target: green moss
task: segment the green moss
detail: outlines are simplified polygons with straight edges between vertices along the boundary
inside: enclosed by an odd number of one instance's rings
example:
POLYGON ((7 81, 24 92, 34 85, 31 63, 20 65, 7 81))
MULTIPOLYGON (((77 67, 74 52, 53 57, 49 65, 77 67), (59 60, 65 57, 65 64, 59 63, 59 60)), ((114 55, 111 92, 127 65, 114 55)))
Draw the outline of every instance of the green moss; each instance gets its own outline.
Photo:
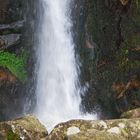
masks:
POLYGON ((20 137, 16 134, 15 134, 11 131, 10 130, 7 134, 7 140, 20 140, 20 137))
POLYGON ((27 78, 27 74, 25 68, 25 58, 24 56, 18 57, 14 54, 7 52, 5 52, 1 51, 0 54, 0 66, 4 67, 10 70, 20 81, 25 82, 27 78))
POLYGON ((122 74, 127 73, 130 71, 132 71, 132 70, 137 68, 140 67, 140 62, 137 60, 133 60, 129 59, 129 49, 127 48, 123 48, 119 50, 116 54, 116 69, 120 75, 121 72, 122 74))

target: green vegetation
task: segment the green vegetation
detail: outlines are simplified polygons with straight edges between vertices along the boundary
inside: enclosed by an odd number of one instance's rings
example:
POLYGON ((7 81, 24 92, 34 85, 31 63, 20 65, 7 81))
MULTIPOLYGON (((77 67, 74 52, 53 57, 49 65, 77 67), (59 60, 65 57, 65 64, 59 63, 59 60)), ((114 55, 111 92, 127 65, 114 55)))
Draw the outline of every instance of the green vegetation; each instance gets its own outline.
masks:
POLYGON ((4 67, 11 71, 18 79, 24 83, 25 82, 27 78, 27 74, 25 68, 25 61, 26 57, 24 57, 24 55, 20 57, 18 57, 14 54, 7 52, 0 51, 0 66, 4 67))
POLYGON ((10 130, 7 134, 7 140, 20 140, 20 137, 16 134, 15 134, 11 131, 10 130))

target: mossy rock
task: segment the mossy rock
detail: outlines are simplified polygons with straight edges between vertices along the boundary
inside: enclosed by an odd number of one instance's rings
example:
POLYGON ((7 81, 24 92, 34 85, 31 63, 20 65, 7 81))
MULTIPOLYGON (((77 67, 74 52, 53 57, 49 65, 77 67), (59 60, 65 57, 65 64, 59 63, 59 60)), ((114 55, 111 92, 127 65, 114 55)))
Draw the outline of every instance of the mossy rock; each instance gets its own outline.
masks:
POLYGON ((136 118, 140 117, 140 108, 135 108, 137 109, 130 110, 126 112, 124 112, 121 116, 121 118, 136 118))
POLYGON ((49 135, 48 134, 47 140, 121 140, 129 140, 127 139, 134 140, 138 140, 140 136, 139 134, 140 126, 140 118, 136 118, 134 119, 125 119, 107 120, 88 121, 82 120, 76 120, 68 121, 68 122, 57 125, 49 135))
POLYGON ((97 130, 91 130, 93 131, 89 131, 81 133, 67 137, 67 140, 125 140, 125 138, 121 136, 118 135, 105 132, 95 131, 97 130))
POLYGON ((7 136, 7 140, 20 140, 20 139, 19 135, 15 134, 11 131, 8 132, 6 138, 7 136))
POLYGON ((0 125, 0 136, 1 140, 19 140, 23 139, 28 140, 36 140, 45 139, 47 135, 48 134, 46 129, 35 117, 31 115, 27 115, 27 116, 14 120, 5 122, 1 122, 0 125))

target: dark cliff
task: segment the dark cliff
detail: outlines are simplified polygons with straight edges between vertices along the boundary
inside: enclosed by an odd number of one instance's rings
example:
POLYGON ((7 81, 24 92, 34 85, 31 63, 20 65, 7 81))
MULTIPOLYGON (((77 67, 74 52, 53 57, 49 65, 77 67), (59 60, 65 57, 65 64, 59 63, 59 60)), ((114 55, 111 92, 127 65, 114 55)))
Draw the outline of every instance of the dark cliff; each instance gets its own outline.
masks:
MULTIPOLYGON (((74 8, 72 13, 74 22, 74 40, 77 45, 76 50, 80 57, 81 67, 81 80, 82 86, 89 86, 87 93, 82 96, 83 111, 92 112, 94 109, 103 111, 102 112, 103 117, 116 117, 123 112, 140 106, 140 62, 140 20, 139 16, 140 12, 140 4, 139 0, 134 1, 130 0, 77 0, 73 6, 74 8)), ((36 30, 36 26, 35 21, 39 18, 35 1, 11 0, 0 0, 0 120, 11 118, 21 114, 24 109, 23 104, 28 103, 32 98, 35 102, 34 88, 30 88, 30 91, 27 92, 27 86, 33 87, 34 81, 33 73, 35 60, 34 55, 33 44, 36 42, 32 33, 36 30)))
POLYGON ((80 52, 80 58, 82 63, 81 70, 81 79, 83 83, 88 82, 89 84, 89 89, 86 95, 83 96, 83 103, 86 109, 90 112, 95 108, 102 108, 103 114, 109 117, 115 117, 124 111, 135 108, 140 106, 140 95, 139 97, 140 89, 140 39, 140 20, 139 16, 140 12, 140 2, 137 0, 136 1, 130 0, 92 0, 88 0, 86 1, 81 1, 81 5, 79 9, 79 19, 77 19, 77 23, 76 28, 79 33, 77 36, 78 51, 80 52))

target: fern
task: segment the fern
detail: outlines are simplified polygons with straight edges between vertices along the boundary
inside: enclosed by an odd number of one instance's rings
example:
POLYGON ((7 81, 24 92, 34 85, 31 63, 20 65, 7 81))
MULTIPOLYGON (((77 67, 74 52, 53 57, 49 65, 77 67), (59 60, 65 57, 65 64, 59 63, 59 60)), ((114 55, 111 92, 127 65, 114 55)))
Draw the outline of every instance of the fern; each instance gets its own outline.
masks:
POLYGON ((27 73, 25 69, 25 62, 24 58, 20 57, 17 57, 15 54, 7 52, 0 51, 0 66, 4 67, 8 69, 10 70, 8 71, 11 71, 21 82, 25 82, 27 79, 27 73))

